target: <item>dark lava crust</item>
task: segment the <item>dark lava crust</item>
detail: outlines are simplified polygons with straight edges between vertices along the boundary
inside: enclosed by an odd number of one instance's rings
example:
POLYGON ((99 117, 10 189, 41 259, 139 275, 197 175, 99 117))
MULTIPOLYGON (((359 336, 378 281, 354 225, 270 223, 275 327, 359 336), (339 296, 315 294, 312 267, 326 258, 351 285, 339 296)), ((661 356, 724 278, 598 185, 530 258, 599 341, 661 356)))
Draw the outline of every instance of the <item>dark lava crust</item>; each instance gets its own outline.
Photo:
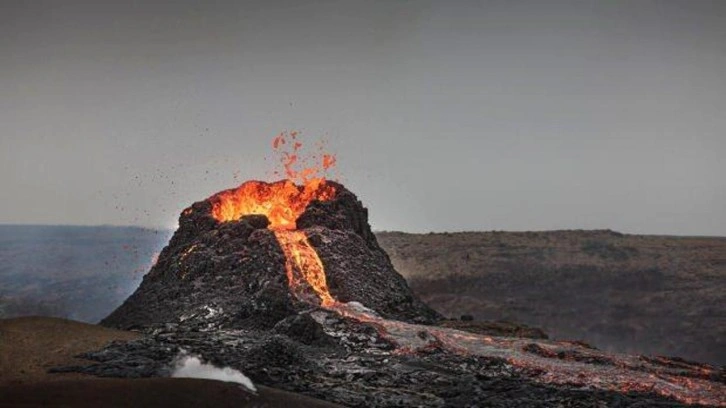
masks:
POLYGON ((533 374, 513 366, 503 359, 456 355, 434 347, 424 353, 404 354, 394 352, 392 345, 370 326, 343 318, 333 312, 319 310, 300 314, 284 320, 270 330, 250 329, 240 330, 210 329, 200 321, 195 324, 169 324, 146 328, 144 338, 126 343, 116 342, 99 351, 78 356, 96 362, 92 365, 55 368, 53 372, 81 372, 103 377, 124 377, 129 378, 169 376, 180 353, 197 355, 207 362, 222 367, 227 366, 240 370, 256 383, 290 391, 352 407, 639 407, 682 407, 681 403, 653 394, 612 392, 572 386, 556 386, 541 384, 530 379, 533 374))

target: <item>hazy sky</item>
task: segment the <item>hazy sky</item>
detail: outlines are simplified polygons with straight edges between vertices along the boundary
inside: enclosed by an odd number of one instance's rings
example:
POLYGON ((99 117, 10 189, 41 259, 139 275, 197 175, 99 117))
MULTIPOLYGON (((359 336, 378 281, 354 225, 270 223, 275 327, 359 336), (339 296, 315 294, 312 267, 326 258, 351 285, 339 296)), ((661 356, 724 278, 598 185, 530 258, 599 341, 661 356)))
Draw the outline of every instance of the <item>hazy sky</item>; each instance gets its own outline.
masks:
POLYGON ((270 177, 271 138, 284 129, 300 129, 309 141, 324 136, 338 157, 340 179, 369 207, 373 229, 411 231, 606 228, 635 233, 726 235, 726 1, 578 1, 564 2, 470 1, 9 1, 0 1, 0 223, 127 224, 172 227, 184 206, 248 179, 270 177))

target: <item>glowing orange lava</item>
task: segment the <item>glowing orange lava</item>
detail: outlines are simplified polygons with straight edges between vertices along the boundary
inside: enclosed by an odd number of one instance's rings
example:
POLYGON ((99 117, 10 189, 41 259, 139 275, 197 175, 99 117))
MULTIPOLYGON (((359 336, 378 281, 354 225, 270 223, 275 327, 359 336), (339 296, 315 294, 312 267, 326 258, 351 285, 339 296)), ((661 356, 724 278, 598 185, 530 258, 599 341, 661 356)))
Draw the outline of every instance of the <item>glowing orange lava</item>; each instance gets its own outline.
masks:
POLYGON ((302 149, 303 145, 299 139, 300 133, 296 131, 283 132, 274 138, 272 144, 274 151, 278 154, 280 163, 284 171, 282 172, 274 172, 276 176, 284 177, 296 183, 304 185, 312 180, 324 178, 324 174, 336 165, 336 157, 329 153, 325 152, 325 146, 324 142, 318 142, 316 151, 311 153, 303 154, 302 149))
POLYGON ((237 188, 220 192, 211 197, 213 217, 221 222, 237 220, 246 215, 259 214, 266 215, 270 222, 270 228, 274 230, 285 229, 292 230, 296 229, 296 221, 310 203, 315 200, 324 201, 332 199, 335 194, 335 188, 323 179, 317 178, 308 181, 304 186, 298 186, 288 179, 272 183, 268 183, 257 181, 247 181, 237 188))
POLYGON ((315 292, 311 295, 316 295, 323 307, 330 307, 337 303, 329 293, 323 265, 314 248, 310 245, 304 232, 295 230, 276 230, 275 234, 284 252, 286 260, 286 269, 288 280, 290 287, 297 289, 297 295, 309 301, 314 300, 300 289, 306 288, 306 284, 315 292))
POLYGON ((297 230, 296 221, 311 202, 332 200, 335 196, 335 188, 327 182, 321 175, 335 164, 336 158, 329 154, 321 154, 319 166, 309 166, 310 160, 299 160, 298 152, 302 145, 297 139, 299 132, 281 133, 273 139, 273 147, 280 155, 287 179, 272 183, 257 181, 248 181, 236 188, 217 193, 209 199, 212 205, 212 217, 221 222, 225 222, 237 220, 246 215, 258 214, 265 215, 270 222, 269 229, 273 230, 285 256, 288 284, 292 291, 299 299, 310 302, 319 301, 322 306, 327 307, 336 304, 335 300, 329 293, 323 265, 315 250, 310 244, 304 232, 297 230), (284 145, 290 145, 292 150, 283 150, 284 145), (303 169, 298 169, 296 165, 303 165, 303 169), (302 185, 297 185, 296 180, 302 185))

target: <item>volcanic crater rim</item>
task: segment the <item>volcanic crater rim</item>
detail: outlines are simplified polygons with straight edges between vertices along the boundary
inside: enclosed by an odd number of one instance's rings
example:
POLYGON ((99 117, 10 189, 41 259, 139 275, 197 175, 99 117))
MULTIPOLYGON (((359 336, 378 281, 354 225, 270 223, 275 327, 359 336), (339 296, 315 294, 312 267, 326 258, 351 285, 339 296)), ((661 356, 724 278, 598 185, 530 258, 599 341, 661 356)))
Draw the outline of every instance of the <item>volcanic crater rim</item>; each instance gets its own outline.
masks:
POLYGON ((310 179, 300 186, 287 178, 273 182, 267 182, 256 180, 246 181, 237 187, 219 192, 209 197, 206 201, 211 204, 210 215, 220 223, 236 221, 247 215, 265 215, 269 222, 269 230, 297 230, 297 220, 307 209, 312 202, 319 201, 329 201, 336 198, 337 189, 335 185, 323 178, 310 179))

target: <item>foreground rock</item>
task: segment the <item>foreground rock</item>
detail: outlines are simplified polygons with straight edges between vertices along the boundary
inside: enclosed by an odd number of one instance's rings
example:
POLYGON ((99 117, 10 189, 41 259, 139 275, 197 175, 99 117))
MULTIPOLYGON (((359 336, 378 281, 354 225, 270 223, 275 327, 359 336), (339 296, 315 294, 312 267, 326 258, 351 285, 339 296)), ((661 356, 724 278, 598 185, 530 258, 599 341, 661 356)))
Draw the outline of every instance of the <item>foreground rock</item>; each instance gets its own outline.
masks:
POLYGON ((49 368, 62 365, 88 364, 88 361, 73 357, 81 353, 101 348, 113 341, 125 342, 142 336, 138 333, 121 331, 59 318, 41 317, 21 317, 9 319, 0 319, 0 385, 14 385, 56 380, 78 379, 83 377, 78 375, 48 376, 47 372, 49 368))
POLYGON ((3 406, 31 407, 50 406, 103 408, 130 407, 153 407, 172 406, 178 408, 195 408, 200 407, 221 408, 230 407, 283 408, 290 407, 333 408, 341 406, 303 396, 266 387, 261 387, 258 394, 253 394, 234 383, 200 379, 180 378, 147 378, 130 380, 118 379, 98 379, 68 380, 0 387, 0 398, 3 406))
MULTIPOLYGON (((456 353, 436 339, 443 338, 440 328, 421 329, 413 333, 413 339, 405 339, 405 345, 418 344, 413 348, 395 344, 374 325, 359 322, 330 311, 319 310, 303 313, 307 322, 314 321, 317 326, 282 334, 277 330, 206 330, 204 325, 165 325, 147 329, 143 338, 129 342, 116 342, 101 350, 81 355, 85 359, 96 361, 93 365, 56 368, 53 372, 80 372, 97 376, 135 378, 168 376, 176 358, 182 351, 200 356, 207 361, 221 367, 228 366, 242 371, 257 384, 262 384, 348 406, 438 406, 549 407, 556 406, 579 407, 607 406, 668 407, 682 406, 686 402, 647 392, 636 392, 626 388, 618 392, 594 388, 588 384, 589 378, 573 376, 570 384, 546 383, 547 376, 553 373, 514 364, 509 355, 544 361, 556 367, 585 367, 605 373, 618 369, 614 360, 578 345, 552 343, 542 340, 491 337, 494 342, 512 343, 512 350, 502 346, 499 357, 456 353)), ((724 390, 724 372, 701 365, 674 360, 643 361, 639 368, 624 372, 633 374, 632 389, 638 389, 637 379, 652 376, 706 382, 715 388, 701 400, 716 406, 726 403, 718 393, 724 390), (705 371, 710 379, 703 379, 705 371)), ((453 331, 448 334, 465 333, 453 331)))
MULTIPOLYGON (((116 347, 141 337, 139 333, 120 331, 64 319, 43 317, 25 317, 0 320, 0 407, 58 406, 71 407, 128 407, 151 406, 200 407, 279 407, 300 406, 325 408, 337 405, 264 386, 257 386, 257 393, 251 393, 237 383, 185 378, 156 378, 128 379, 128 375, 119 375, 126 378, 103 379, 77 370, 60 370, 65 372, 48 372, 49 368, 60 365, 86 367, 94 362, 77 355, 99 349, 110 342, 116 347)), ((130 364, 135 360, 132 356, 122 364, 130 364)))

